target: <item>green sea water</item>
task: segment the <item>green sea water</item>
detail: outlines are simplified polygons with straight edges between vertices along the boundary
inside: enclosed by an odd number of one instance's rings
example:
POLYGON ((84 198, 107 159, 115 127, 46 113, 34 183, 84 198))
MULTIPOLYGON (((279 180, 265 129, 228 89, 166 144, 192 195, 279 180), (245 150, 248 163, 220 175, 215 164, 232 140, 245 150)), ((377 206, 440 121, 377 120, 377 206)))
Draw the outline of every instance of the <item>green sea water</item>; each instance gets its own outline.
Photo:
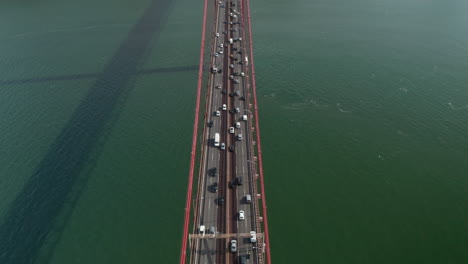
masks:
POLYGON ((198 2, 179 0, 103 1, 61 1, 23 2, 5 1, 0 4, 0 154, 0 264, 42 263, 175 263, 178 259, 183 220, 198 67, 202 6, 198 2))
MULTIPOLYGON (((467 191, 468 121, 468 2, 461 0, 445 1, 333 0, 252 1, 253 33, 272 256, 274 263, 463 263, 468 257, 467 191)), ((51 0, 38 2, 9 0, 0 3, 0 226, 0 263, 176 263, 178 259, 185 201, 197 76, 203 1, 176 0, 61 1, 51 0)))
POLYGON ((257 79, 271 241, 272 258, 275 263, 463 263, 468 259, 468 208, 468 162, 468 1, 458 1, 316 0, 270 1, 252 1, 252 12, 257 79))

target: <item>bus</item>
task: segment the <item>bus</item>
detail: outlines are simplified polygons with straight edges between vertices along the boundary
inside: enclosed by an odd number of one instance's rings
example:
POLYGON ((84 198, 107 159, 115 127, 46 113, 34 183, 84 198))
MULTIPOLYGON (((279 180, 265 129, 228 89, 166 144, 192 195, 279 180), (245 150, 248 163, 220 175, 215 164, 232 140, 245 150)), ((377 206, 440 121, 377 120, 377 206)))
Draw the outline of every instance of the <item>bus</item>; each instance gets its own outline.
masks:
POLYGON ((220 137, 219 133, 215 133, 215 135, 214 146, 216 147, 220 146, 220 137))

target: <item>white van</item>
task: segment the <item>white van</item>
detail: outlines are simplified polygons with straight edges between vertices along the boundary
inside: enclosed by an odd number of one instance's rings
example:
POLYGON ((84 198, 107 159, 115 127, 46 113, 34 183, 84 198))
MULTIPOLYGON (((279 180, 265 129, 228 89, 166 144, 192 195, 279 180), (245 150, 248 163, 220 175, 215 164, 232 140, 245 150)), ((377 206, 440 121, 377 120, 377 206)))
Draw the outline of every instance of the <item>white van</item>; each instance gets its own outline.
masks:
POLYGON ((247 115, 243 115, 242 118, 243 121, 247 121, 247 115))
POLYGON ((236 122, 236 128, 240 128, 241 127, 240 122, 236 122))
POLYGON ((205 234, 205 226, 204 225, 200 225, 199 229, 199 233, 204 236, 205 234))
POLYGON ((247 203, 251 203, 252 199, 251 201, 251 195, 249 194, 248 193, 245 197, 245 202, 247 203))

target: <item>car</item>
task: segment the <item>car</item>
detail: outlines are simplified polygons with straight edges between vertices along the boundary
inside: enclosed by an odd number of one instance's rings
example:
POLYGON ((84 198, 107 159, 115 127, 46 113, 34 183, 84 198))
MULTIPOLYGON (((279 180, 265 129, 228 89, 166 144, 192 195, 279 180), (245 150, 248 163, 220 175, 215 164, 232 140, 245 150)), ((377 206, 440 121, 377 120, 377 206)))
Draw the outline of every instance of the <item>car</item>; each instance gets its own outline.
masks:
POLYGON ((203 237, 205 234, 205 226, 204 225, 200 225, 199 230, 200 233, 203 237))
POLYGON ((241 141, 243 137, 242 138, 242 134, 238 134, 237 137, 238 140, 241 141))
POLYGON ((232 97, 234 96, 234 93, 229 93, 229 96, 232 97))
POLYGON ((216 53, 215 51, 214 56, 217 57, 218 55, 217 51, 216 53))
POLYGON ((213 127, 214 122, 212 121, 214 120, 210 120, 208 123, 209 128, 210 127, 213 127))
POLYGON ((236 151, 235 150, 234 145, 230 145, 229 147, 229 151, 232 152, 236 151))
POLYGON ((217 177, 217 168, 215 167, 210 170, 210 175, 215 177, 216 175, 217 177))
POLYGON ((235 110, 236 113, 239 113, 240 112, 240 108, 238 107, 236 107, 235 110))
POLYGON ((240 210, 238 214, 239 221, 240 220, 245 220, 245 214, 243 210, 240 210))
POLYGON ((241 77, 244 77, 245 75, 245 73, 243 72, 241 72, 241 77))
POLYGON ((241 176, 238 176, 236 179, 236 184, 238 185, 242 185, 243 179, 241 176))
POLYGON ((230 245, 231 243, 230 250, 232 252, 237 252, 237 241, 235 240, 231 240, 230 245))
POLYGON ((234 129, 235 131, 234 127, 230 127, 229 132, 229 133, 234 134, 234 129))
POLYGON ((225 110, 223 111, 227 110, 227 108, 226 104, 223 104, 222 106, 222 110, 225 110))
POLYGON ((220 111, 216 111, 215 114, 216 116, 220 116, 220 111))
POLYGON ((224 43, 222 43, 218 46, 221 48, 225 47, 224 46, 224 43))
POLYGON ((256 243, 257 241, 257 233, 254 232, 256 231, 250 231, 250 243, 256 243))
POLYGON ((244 101, 245 101, 245 97, 243 96, 242 95, 239 99, 239 100, 244 101))
POLYGON ((234 65, 232 64, 231 63, 229 67, 232 69, 234 68, 234 65))
POLYGON ((229 181, 228 186, 229 188, 233 188, 235 185, 233 181, 229 181))
POLYGON ((241 127, 240 122, 236 122, 236 128, 240 128, 241 127))
POLYGON ((240 83, 239 82, 239 79, 235 79, 234 82, 236 84, 240 83))
POLYGON ((216 182, 211 186, 211 190, 214 194, 215 193, 218 191, 218 184, 216 182))
POLYGON ((221 89, 222 86, 219 84, 214 88, 221 89))
POLYGON ((239 257, 239 263, 242 264, 246 264, 247 262, 247 257, 244 255, 243 255, 239 257))
POLYGON ((216 37, 219 37, 220 34, 218 33, 216 33, 216 37))
POLYGON ((221 92, 222 94, 226 94, 228 92, 226 90, 222 90, 221 92))
POLYGON ((211 226, 209 230, 210 235, 211 234, 215 234, 216 232, 216 227, 215 226, 211 226))
POLYGON ((232 75, 228 78, 231 80, 235 79, 234 78, 234 76, 232 75))
POLYGON ((239 91, 235 91, 234 94, 235 96, 239 96, 240 94, 240 92, 239 91))
POLYGON ((225 143, 221 143, 221 150, 225 150, 225 143))
POLYGON ((220 49, 219 54, 223 54, 223 50, 221 50, 220 49))
POLYGON ((223 197, 221 197, 217 198, 217 201, 216 201, 218 205, 222 206, 223 204, 224 206, 225 201, 223 197))
POLYGON ((231 109, 228 111, 232 114, 236 113, 235 112, 235 109, 231 109))

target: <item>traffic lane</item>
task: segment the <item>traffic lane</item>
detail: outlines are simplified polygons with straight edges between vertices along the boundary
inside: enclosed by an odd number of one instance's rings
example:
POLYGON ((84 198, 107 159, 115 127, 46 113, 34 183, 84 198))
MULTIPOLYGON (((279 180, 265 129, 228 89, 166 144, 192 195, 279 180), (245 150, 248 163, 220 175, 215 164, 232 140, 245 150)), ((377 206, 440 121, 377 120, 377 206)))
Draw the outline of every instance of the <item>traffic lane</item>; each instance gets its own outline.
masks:
MULTIPOLYGON (((203 221, 208 231, 210 226, 216 226, 217 214, 217 210, 214 210, 217 206, 213 200, 217 198, 217 194, 209 192, 208 189, 215 182, 219 181, 219 176, 215 177, 210 177, 206 171, 203 176, 205 179, 205 187, 203 191, 205 193, 203 202, 201 203, 204 208, 203 212, 203 221), (218 178, 212 180, 210 178, 218 178)), ((221 122, 219 122, 211 116, 209 119, 214 121, 214 126, 208 131, 208 146, 204 146, 209 153, 209 157, 207 161, 207 169, 214 167, 218 167, 219 161, 219 149, 212 147, 211 141, 210 139, 214 138, 214 134, 221 129, 221 122)), ((212 82, 210 85, 209 89, 212 89, 211 94, 211 111, 210 116, 221 104, 221 98, 220 94, 216 92, 214 87, 218 82, 222 81, 222 75, 218 76, 216 75, 211 78, 212 82)), ((216 245, 215 241, 208 241, 204 240, 202 244, 202 250, 204 253, 214 253, 216 252, 210 249, 215 249, 216 245), (205 250, 203 250, 204 246, 205 250)), ((214 58, 215 63, 218 63, 224 59, 221 55, 214 58)), ((215 45, 214 50, 216 50, 219 45, 218 38, 215 38, 214 45, 215 45)), ((207 259, 203 259, 203 264, 207 261, 211 262, 208 254, 207 259)))
MULTIPOLYGON (((205 177, 206 181, 204 201, 203 200, 204 211, 203 222, 206 227, 207 232, 212 225, 217 229, 217 207, 215 200, 217 197, 217 193, 213 193, 209 191, 214 182, 219 182, 219 176, 215 177, 209 176, 209 172, 205 172, 203 177, 205 177)), ((209 140, 208 146, 204 146, 210 153, 207 168, 208 170, 214 167, 218 167, 217 164, 219 164, 219 149, 212 146, 212 141, 209 140)), ((211 255, 215 254, 216 241, 207 241, 202 243, 201 252, 206 258, 202 257, 202 260, 205 261, 209 260, 211 255)), ((213 82, 208 89, 212 89, 212 102, 211 106, 212 110, 217 108, 221 99, 221 97, 214 87, 216 82, 218 82, 221 77, 216 75, 212 77, 213 82)), ((210 139, 214 138, 214 133, 221 128, 221 122, 214 122, 214 126, 210 129, 210 133, 209 137, 210 139)))

